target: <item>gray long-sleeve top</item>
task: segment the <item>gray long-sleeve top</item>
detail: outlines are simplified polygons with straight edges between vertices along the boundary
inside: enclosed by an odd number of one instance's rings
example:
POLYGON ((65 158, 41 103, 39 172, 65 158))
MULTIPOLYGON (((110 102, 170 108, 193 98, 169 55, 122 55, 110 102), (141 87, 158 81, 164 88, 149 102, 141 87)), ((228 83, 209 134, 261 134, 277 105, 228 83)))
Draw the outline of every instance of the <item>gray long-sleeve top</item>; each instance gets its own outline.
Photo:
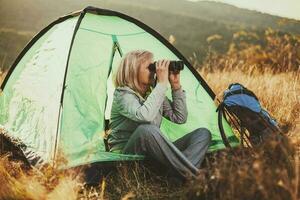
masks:
POLYGON ((113 99, 110 122, 111 132, 108 137, 108 143, 110 147, 110 151, 119 152, 124 148, 131 135, 140 124, 153 124, 160 127, 162 116, 173 122, 178 124, 185 123, 187 118, 187 112, 185 91, 181 89, 181 88, 175 91, 172 90, 172 102, 165 96, 168 86, 158 83, 147 98, 146 100, 144 99, 130 88, 126 86, 124 87, 119 87, 115 89, 113 99))

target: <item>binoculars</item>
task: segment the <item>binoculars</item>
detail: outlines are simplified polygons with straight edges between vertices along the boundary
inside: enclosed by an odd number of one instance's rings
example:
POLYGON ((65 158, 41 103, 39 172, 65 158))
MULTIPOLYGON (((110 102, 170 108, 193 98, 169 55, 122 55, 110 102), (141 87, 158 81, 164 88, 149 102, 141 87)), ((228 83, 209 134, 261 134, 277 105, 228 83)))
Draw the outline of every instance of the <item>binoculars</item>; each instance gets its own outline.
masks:
MULTIPOLYGON (((175 72, 179 72, 179 71, 183 70, 184 66, 184 62, 180 60, 178 61, 170 61, 169 67, 169 71, 175 72)), ((156 71, 156 62, 152 63, 151 63, 148 68, 149 68, 150 72, 151 72, 155 73, 156 71)))

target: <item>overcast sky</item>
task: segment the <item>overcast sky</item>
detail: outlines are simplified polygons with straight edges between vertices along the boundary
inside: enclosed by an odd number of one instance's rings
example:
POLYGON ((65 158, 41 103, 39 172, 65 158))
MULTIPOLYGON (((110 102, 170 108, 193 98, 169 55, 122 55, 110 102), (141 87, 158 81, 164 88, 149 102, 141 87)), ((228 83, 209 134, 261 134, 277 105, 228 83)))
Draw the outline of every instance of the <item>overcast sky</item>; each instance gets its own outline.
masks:
MULTIPOLYGON (((212 1, 216 1, 230 4, 234 5, 238 7, 245 8, 252 10, 256 10, 258 11, 267 13, 284 17, 286 17, 300 20, 300 0, 210 0, 212 1)), ((191 1, 202 1, 200 0, 188 0, 191 1)))

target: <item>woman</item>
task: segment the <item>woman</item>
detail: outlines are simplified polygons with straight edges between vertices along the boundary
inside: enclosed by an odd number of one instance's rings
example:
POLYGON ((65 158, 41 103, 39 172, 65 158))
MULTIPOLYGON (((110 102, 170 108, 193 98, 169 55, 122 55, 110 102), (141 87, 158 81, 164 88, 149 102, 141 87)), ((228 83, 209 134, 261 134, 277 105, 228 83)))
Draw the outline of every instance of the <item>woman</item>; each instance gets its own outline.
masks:
POLYGON ((201 128, 195 130, 187 134, 173 143, 167 140, 162 134, 159 128, 163 117, 175 123, 181 124, 186 122, 187 116, 186 98, 185 93, 180 84, 180 73, 169 73, 168 67, 170 61, 166 60, 161 60, 156 63, 156 73, 151 73, 148 67, 153 61, 153 55, 150 51, 139 50, 128 53, 124 56, 116 73, 115 82, 116 89, 114 93, 111 114, 111 119, 110 124, 111 132, 108 138, 108 143, 110 147, 110 151, 128 154, 140 154, 148 156, 162 164, 174 170, 184 177, 192 176, 196 176, 199 168, 203 160, 211 139, 211 134, 207 129, 201 128), (165 96, 167 89, 169 82, 172 90, 172 102, 165 96), (150 91, 154 81, 154 74, 156 74, 157 82, 156 86, 150 91))

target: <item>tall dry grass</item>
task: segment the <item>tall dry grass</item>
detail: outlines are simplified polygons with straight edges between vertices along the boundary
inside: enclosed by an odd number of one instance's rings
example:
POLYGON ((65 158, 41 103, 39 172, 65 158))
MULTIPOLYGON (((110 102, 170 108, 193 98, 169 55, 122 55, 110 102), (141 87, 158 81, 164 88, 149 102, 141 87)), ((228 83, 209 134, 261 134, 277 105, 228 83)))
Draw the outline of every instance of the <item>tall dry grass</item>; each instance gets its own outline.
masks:
MULTIPOLYGON (((158 175, 139 163, 121 164, 109 173, 102 176, 94 186, 86 186, 82 171, 60 171, 50 168, 38 170, 33 168, 27 169, 19 162, 12 160, 12 156, 0 156, 0 199, 223 199, 290 199, 295 200, 300 198, 299 193, 299 151, 300 141, 299 137, 300 129, 299 113, 300 109, 299 100, 300 85, 299 80, 299 58, 294 47, 289 44, 294 41, 286 39, 293 36, 280 35, 275 32, 268 32, 262 40, 266 40, 265 46, 254 46, 250 43, 241 43, 238 48, 234 45, 240 44, 234 41, 226 54, 219 55, 211 51, 207 59, 199 69, 200 73, 221 99, 222 93, 230 83, 237 82, 242 83, 256 94, 264 107, 279 121, 289 141, 274 138, 254 151, 246 148, 238 148, 233 151, 226 150, 207 156, 200 175, 196 180, 183 182, 175 178, 158 175)), ((244 37, 247 33, 241 32, 234 36, 236 40, 240 34, 244 37)))
POLYGON ((79 190, 82 184, 79 178, 80 176, 70 172, 61 172, 51 168, 40 170, 33 168, 29 170, 24 168, 24 164, 20 162, 15 160, 11 160, 9 154, 4 156, 2 155, 0 159, 0 179, 1 183, 0 188, 0 199, 32 199, 36 200, 45 199, 49 199, 53 200, 60 199, 67 199, 69 200, 77 198, 79 190))
POLYGON ((256 94, 265 108, 276 118, 289 141, 283 141, 276 139, 271 140, 264 145, 258 148, 254 153, 243 149, 238 149, 234 152, 226 152, 217 157, 210 165, 210 170, 204 170, 202 175, 200 181, 193 194, 197 191, 202 191, 204 195, 200 196, 206 199, 299 199, 299 177, 300 133, 300 95, 299 97, 300 85, 299 78, 300 74, 296 71, 291 71, 276 73, 272 70, 266 70, 263 72, 253 69, 250 65, 246 71, 247 65, 242 69, 216 69, 212 71, 204 67, 199 71, 216 93, 219 99, 222 99, 222 92, 227 88, 229 84, 237 82, 241 83, 256 94))

